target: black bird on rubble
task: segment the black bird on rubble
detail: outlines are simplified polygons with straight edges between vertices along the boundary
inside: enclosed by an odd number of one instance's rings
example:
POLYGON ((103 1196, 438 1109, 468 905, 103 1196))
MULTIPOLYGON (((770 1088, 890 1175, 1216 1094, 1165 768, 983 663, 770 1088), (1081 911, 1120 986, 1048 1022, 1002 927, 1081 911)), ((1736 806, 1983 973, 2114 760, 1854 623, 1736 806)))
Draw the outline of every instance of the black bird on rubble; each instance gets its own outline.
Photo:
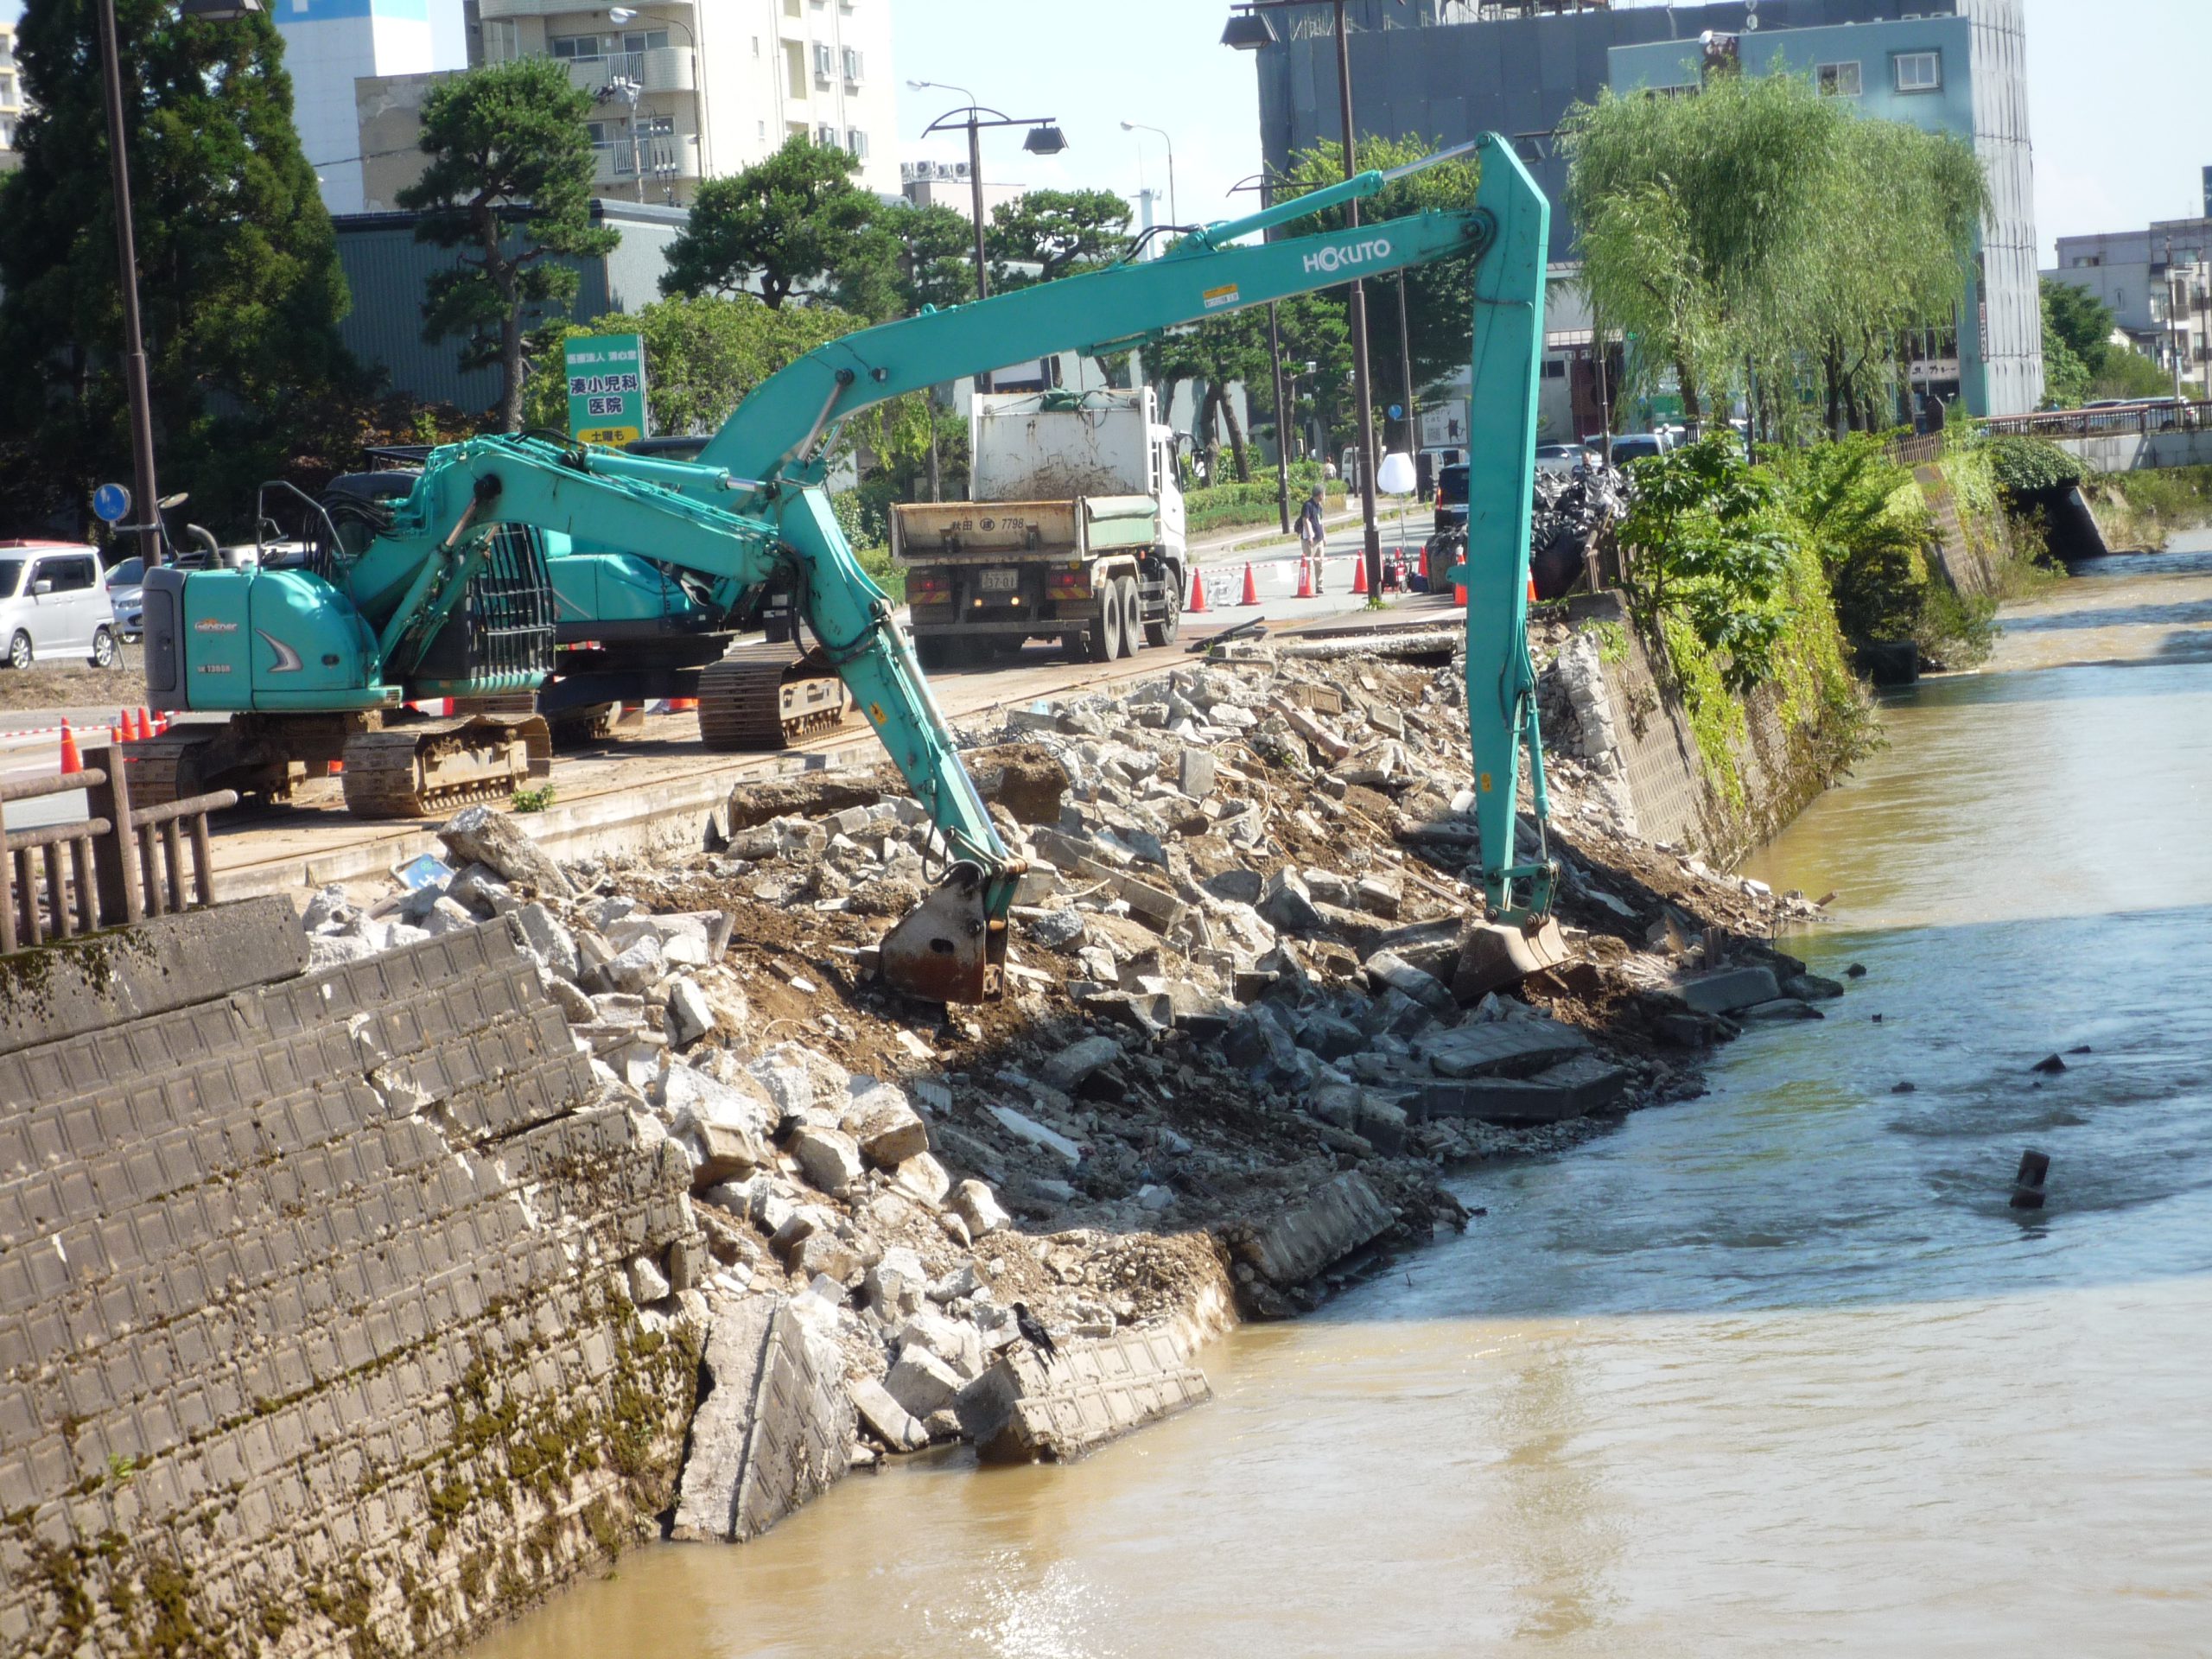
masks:
POLYGON ((1025 1303, 1017 1301, 1012 1306, 1020 1336, 1048 1363, 1057 1357, 1056 1344, 1049 1332, 1025 1303))

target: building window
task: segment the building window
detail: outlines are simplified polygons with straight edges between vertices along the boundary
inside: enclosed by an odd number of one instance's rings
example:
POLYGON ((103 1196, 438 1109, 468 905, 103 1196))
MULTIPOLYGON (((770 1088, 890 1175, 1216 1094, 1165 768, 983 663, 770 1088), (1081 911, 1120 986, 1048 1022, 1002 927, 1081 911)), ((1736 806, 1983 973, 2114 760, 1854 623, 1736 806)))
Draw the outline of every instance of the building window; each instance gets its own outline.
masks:
POLYGON ((752 54, 757 60, 761 55, 761 43, 760 35, 752 36, 752 54))
POLYGON ((862 79, 862 54, 857 49, 847 47, 842 52, 843 78, 848 84, 858 84, 862 79))
POLYGON ((486 61, 494 63, 512 60, 521 55, 518 24, 510 20, 487 20, 482 24, 486 61))
POLYGON ((670 43, 670 32, 665 29, 550 38, 549 44, 550 54, 557 59, 567 60, 604 58, 667 48, 670 43))
POLYGON ((1697 96, 1701 89, 1696 82, 1679 85, 1667 86, 1645 89, 1645 97, 1654 99, 1671 99, 1697 96))
POLYGON ((868 159, 869 150, 868 137, 864 131, 856 128, 849 130, 847 137, 847 148, 849 154, 856 160, 864 162, 868 159))
POLYGON ((817 126, 814 136, 816 143, 822 148, 833 149, 838 147, 838 132, 834 126, 825 124, 817 126))
POLYGON ((785 17, 797 19, 804 17, 804 6, 803 0, 784 0, 783 13, 785 17))
POLYGON ((827 84, 834 73, 834 63, 832 49, 828 44, 817 42, 814 47, 814 69, 818 81, 827 84))
POLYGON ((1855 98, 1863 95, 1862 70, 1860 62, 1853 61, 1819 65, 1816 73, 1819 91, 1825 96, 1855 98))
POLYGON ((803 99, 809 96, 804 46, 798 42, 785 42, 788 96, 794 99, 803 99))
POLYGON ((1943 86, 1940 51, 1898 53, 1893 58, 1896 90, 1900 93, 1923 93, 1940 91, 1943 86))

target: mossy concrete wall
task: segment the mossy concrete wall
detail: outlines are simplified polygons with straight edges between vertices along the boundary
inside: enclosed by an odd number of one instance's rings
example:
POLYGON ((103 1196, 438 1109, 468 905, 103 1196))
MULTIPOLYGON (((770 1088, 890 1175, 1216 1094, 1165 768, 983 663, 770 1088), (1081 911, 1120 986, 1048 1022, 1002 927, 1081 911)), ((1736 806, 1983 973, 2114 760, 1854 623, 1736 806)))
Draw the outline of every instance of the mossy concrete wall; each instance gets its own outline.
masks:
POLYGON ((668 1502, 696 1386, 697 1294, 686 1288, 701 1253, 678 1154, 641 1145, 626 1111, 595 1108, 589 1067, 503 928, 466 931, 329 972, 240 992, 215 980, 197 1005, 0 1055, 0 1653, 31 1655, 406 1655, 461 1641, 626 1541, 668 1502), (650 1310, 626 1302, 626 1263, 655 1256, 678 1293, 650 1310))

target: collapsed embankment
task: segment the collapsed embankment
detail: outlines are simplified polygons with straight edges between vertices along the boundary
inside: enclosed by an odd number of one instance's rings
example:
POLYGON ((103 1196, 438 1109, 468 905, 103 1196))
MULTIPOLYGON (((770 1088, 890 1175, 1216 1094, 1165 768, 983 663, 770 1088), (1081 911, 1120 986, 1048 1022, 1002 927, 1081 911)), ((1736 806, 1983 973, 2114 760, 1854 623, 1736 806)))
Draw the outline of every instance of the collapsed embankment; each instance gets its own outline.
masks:
POLYGON ((1309 658, 1262 649, 963 734, 1003 834, 1028 859, 1005 1003, 944 1015, 871 988, 868 943, 920 893, 936 849, 888 775, 833 774, 738 791, 706 850, 650 864, 555 865, 504 815, 476 808, 447 828, 452 878, 405 896, 327 892, 253 972, 172 971, 152 998, 118 968, 105 1029, 55 1037, 23 1012, 0 1069, 0 1636, 13 1651, 412 1652, 461 1640, 637 1537, 747 1538, 861 1461, 957 1440, 993 1458, 1066 1457, 1205 1395, 1193 1353, 1230 1320, 1310 1307, 1336 1282, 1466 1219, 1443 1182, 1454 1165, 1564 1146, 1604 1114, 1694 1090, 1700 1051, 1753 1020, 1808 1018, 1840 992, 1768 945, 1777 922, 1814 907, 1716 872, 1768 803, 1819 788, 1834 758, 1817 731, 1747 728, 1732 787, 1710 775, 1687 716, 1603 625, 1539 627, 1567 962, 1505 991, 1485 989, 1462 949, 1478 887, 1462 687, 1452 667, 1375 650, 1309 658))

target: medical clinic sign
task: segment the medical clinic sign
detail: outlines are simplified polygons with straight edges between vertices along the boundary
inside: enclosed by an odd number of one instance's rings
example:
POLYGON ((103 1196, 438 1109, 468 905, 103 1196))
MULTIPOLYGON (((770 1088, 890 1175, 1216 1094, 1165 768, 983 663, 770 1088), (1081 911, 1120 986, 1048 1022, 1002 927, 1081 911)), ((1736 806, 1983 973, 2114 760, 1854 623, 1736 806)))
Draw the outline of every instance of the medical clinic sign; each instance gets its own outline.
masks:
POLYGON ((579 442, 618 446, 643 438, 647 433, 645 364, 642 336, 632 335, 571 337, 565 343, 565 362, 569 397, 569 427, 579 442))

